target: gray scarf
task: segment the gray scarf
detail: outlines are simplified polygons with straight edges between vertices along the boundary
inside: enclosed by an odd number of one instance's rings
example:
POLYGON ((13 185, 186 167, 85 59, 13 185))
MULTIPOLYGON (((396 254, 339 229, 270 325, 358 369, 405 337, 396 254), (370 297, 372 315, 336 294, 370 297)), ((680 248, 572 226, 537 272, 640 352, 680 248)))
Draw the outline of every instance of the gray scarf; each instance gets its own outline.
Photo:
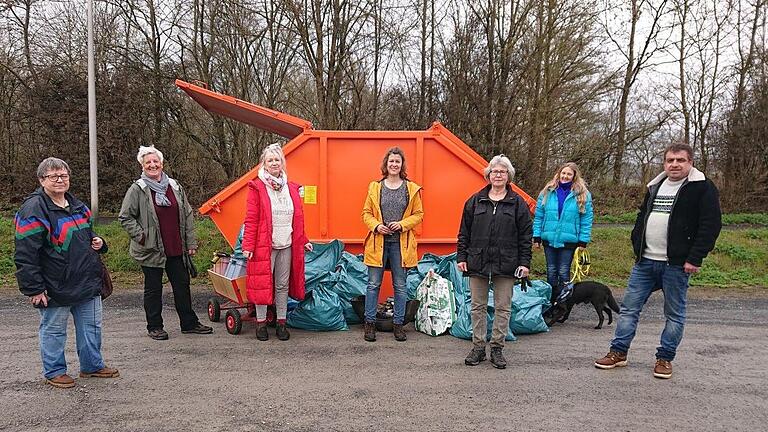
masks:
POLYGON ((161 206, 170 206, 171 204, 169 200, 166 195, 166 191, 169 185, 169 178, 163 171, 161 174, 161 178, 159 182, 149 178, 143 171, 140 178, 144 180, 151 190, 155 192, 155 201, 156 205, 161 206))

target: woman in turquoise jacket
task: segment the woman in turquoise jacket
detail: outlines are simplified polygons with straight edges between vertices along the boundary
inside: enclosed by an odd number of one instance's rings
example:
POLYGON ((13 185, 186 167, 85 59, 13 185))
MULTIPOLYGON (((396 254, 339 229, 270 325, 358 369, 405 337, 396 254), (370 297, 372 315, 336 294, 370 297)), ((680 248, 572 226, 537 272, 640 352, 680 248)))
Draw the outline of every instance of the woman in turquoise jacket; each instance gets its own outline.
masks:
POLYGON ((538 197, 533 226, 533 243, 538 248, 543 244, 547 266, 547 281, 552 287, 552 302, 559 296, 562 285, 570 281, 570 268, 576 248, 585 248, 590 241, 593 218, 592 199, 577 165, 572 162, 567 162, 558 168, 553 177, 543 188, 538 197))

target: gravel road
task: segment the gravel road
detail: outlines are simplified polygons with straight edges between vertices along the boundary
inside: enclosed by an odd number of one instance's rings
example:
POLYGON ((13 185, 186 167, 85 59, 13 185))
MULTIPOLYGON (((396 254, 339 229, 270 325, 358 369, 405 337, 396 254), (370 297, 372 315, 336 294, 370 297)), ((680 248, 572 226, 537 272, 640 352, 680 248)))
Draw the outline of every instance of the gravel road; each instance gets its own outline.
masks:
MULTIPOLYGON (((360 326, 352 326, 349 332, 317 333, 294 330, 289 342, 255 340, 255 330, 246 322, 242 335, 228 335, 222 323, 215 323, 213 335, 181 335, 170 295, 165 296, 164 318, 171 340, 157 342, 146 337, 140 290, 122 289, 105 302, 103 351, 110 366, 120 368, 121 377, 113 380, 79 379, 77 387, 67 390, 49 388, 41 379, 37 337, 38 315, 12 287, 0 290, 0 328, 5 336, 0 379, 0 431, 235 431, 327 431, 472 431, 476 430, 523 431, 673 431, 763 431, 768 420, 768 351, 765 325, 768 320, 768 290, 757 289, 735 292, 692 290, 686 334, 674 365, 672 380, 653 379, 651 372, 656 345, 662 328, 661 293, 656 293, 647 304, 626 368, 607 371, 595 369, 592 362, 606 353, 615 325, 593 330, 598 318, 591 306, 577 305, 567 323, 555 325, 549 333, 521 337, 504 348, 510 368, 496 371, 487 361, 476 367, 463 366, 471 343, 448 336, 434 338, 415 332, 409 324, 408 342, 396 343, 390 334, 380 334, 378 343, 364 343, 360 326)), ((209 290, 196 286, 193 291, 196 310, 202 319, 209 290)), ((78 372, 72 325, 67 352, 71 375, 78 372)))

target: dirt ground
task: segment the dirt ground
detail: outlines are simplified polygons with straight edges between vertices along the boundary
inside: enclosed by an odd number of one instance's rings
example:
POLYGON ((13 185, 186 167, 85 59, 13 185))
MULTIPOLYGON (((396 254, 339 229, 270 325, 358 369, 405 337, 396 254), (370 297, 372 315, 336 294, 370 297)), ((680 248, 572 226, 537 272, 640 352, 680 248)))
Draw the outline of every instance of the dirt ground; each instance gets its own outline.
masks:
MULTIPOLYGON (((761 289, 731 292, 692 290, 686 334, 674 365, 672 380, 653 379, 651 371, 662 324, 660 292, 655 294, 647 305, 626 368, 604 371, 593 368, 593 361, 606 353, 615 325, 594 331, 597 318, 591 306, 577 305, 567 323, 554 326, 549 333, 521 337, 504 348, 510 367, 497 371, 487 361, 474 368, 462 364, 471 343, 448 336, 434 338, 415 332, 409 324, 408 342, 398 344, 390 334, 380 334, 377 343, 364 343, 359 325, 347 332, 317 333, 294 330, 289 342, 255 340, 255 329, 247 322, 241 335, 228 335, 222 323, 215 323, 213 335, 182 335, 169 293, 165 298, 164 318, 171 340, 157 342, 146 337, 140 290, 121 290, 105 302, 103 351, 109 366, 120 368, 121 378, 107 380, 79 379, 76 388, 65 390, 49 388, 41 378, 37 336, 38 316, 11 287, 0 291, 0 328, 4 337, 0 383, 0 430, 23 431, 223 431, 234 430, 347 431, 534 430, 559 431, 677 431, 764 430, 768 416, 768 351, 765 324, 768 320, 768 290, 761 289)), ((208 323, 204 311, 209 289, 194 288, 195 307, 204 323, 208 323)), ((72 325, 67 352, 71 375, 78 372, 72 325)))

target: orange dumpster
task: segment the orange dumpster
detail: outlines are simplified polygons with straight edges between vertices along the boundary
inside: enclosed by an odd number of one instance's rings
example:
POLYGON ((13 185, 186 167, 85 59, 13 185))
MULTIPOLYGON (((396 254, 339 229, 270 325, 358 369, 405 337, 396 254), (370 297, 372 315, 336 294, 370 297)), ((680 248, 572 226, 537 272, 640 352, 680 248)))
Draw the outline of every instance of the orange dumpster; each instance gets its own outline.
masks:
MULTIPOLYGON (((290 179, 304 186, 305 229, 311 241, 324 243, 339 238, 351 253, 361 253, 367 230, 361 219, 361 213, 369 182, 380 177, 380 164, 387 149, 397 145, 405 151, 408 177, 423 187, 422 194, 424 213, 423 223, 416 228, 419 257, 427 252, 442 255, 454 252, 463 205, 466 199, 486 184, 482 173, 488 162, 437 121, 425 131, 347 131, 315 130, 308 121, 262 107, 182 81, 178 79, 175 84, 207 110, 280 135, 289 139, 283 148, 287 163, 286 170, 290 179)), ((201 214, 210 216, 230 245, 234 246, 245 215, 247 182, 257 178, 257 166, 205 202, 199 209, 201 214)), ((513 189, 525 199, 531 211, 535 208, 536 201, 514 184, 513 189)), ((382 298, 392 295, 391 282, 384 281, 380 294, 382 298)))

